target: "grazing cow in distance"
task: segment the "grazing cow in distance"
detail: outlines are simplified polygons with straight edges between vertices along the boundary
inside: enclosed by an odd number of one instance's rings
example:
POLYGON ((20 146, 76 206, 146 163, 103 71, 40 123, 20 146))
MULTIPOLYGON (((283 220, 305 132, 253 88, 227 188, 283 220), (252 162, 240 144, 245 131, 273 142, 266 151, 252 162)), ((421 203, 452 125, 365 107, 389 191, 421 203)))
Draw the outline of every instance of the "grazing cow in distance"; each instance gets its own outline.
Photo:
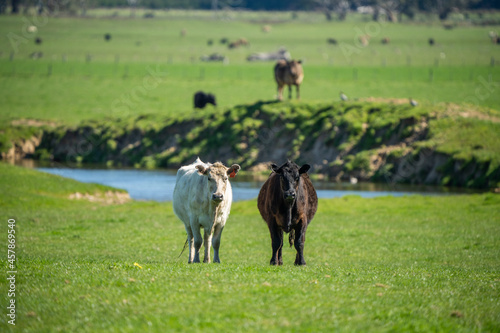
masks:
POLYGON ((282 48, 275 52, 264 52, 254 53, 250 55, 247 57, 247 61, 269 61, 284 60, 288 60, 291 58, 290 54, 286 49, 282 48))
POLYGON ((173 208, 176 216, 183 221, 187 234, 187 243, 189 247, 189 263, 200 263, 199 251, 203 243, 200 228, 204 228, 205 263, 210 263, 210 248, 213 244, 214 254, 213 262, 220 263, 219 251, 222 232, 230 212, 232 200, 232 189, 228 177, 235 177, 241 167, 237 163, 228 168, 219 162, 212 164, 203 162, 198 158, 194 163, 180 168, 177 173, 175 186, 173 194, 173 208))
POLYGON ((308 225, 313 218, 317 209, 318 202, 317 195, 312 183, 307 173, 310 167, 307 163, 300 168, 294 162, 288 161, 280 167, 274 164, 271 167, 273 171, 262 187, 258 196, 258 208, 262 217, 267 223, 270 232, 272 243, 272 256, 270 262, 271 265, 282 265, 283 231, 289 233, 289 240, 290 246, 294 245, 297 252, 295 261, 295 265, 306 265, 303 253, 305 240, 305 236, 308 225))
POLYGON ((228 44, 228 48, 232 49, 237 48, 241 46, 248 46, 249 44, 248 40, 244 38, 241 38, 237 40, 228 44))
POLYGON ((277 62, 274 68, 275 79, 277 83, 278 89, 278 99, 281 100, 283 99, 283 87, 288 84, 289 92, 289 99, 293 98, 292 97, 292 85, 296 85, 296 95, 297 99, 300 99, 300 85, 303 79, 304 75, 301 60, 286 60, 282 59, 277 62))
POLYGON ((361 46, 365 47, 369 45, 369 42, 371 38, 371 36, 367 34, 364 35, 360 36, 359 35, 358 39, 361 45, 361 46))
POLYGON ((194 108, 198 108, 203 109, 207 104, 211 104, 215 106, 217 105, 216 103, 216 99, 214 95, 209 93, 208 94, 203 92, 204 91, 199 91, 195 93, 194 98, 194 108))
POLYGON ((211 55, 207 56, 205 55, 200 57, 200 60, 206 62, 226 62, 228 61, 226 57, 224 55, 217 53, 212 53, 211 55))
POLYGON ((328 44, 337 45, 338 43, 336 39, 334 38, 328 38, 327 41, 328 44))

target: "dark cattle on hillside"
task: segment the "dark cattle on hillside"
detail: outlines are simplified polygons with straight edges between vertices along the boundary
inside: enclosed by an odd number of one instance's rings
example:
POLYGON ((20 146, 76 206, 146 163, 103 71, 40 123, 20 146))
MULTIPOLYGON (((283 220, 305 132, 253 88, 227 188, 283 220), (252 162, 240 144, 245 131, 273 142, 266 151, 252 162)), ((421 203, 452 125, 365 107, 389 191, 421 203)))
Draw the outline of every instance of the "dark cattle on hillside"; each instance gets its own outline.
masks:
POLYGON ((273 171, 260 190, 258 198, 258 208, 263 219, 267 222, 272 241, 272 256, 270 262, 271 265, 282 265, 283 231, 289 233, 289 240, 290 246, 294 245, 297 252, 295 261, 295 265, 306 265, 303 253, 305 240, 305 236, 308 225, 313 218, 317 209, 318 201, 316 192, 311 182, 307 173, 310 167, 307 163, 300 168, 294 162, 288 161, 280 167, 274 164, 271 167, 273 171))
POLYGON ((194 108, 198 108, 203 109, 207 104, 211 104, 215 106, 216 106, 216 99, 214 95, 205 93, 203 91, 199 91, 195 93, 194 98, 194 108))
POLYGON ((104 35, 105 42, 106 41, 110 41, 111 39, 111 34, 107 33, 104 35))

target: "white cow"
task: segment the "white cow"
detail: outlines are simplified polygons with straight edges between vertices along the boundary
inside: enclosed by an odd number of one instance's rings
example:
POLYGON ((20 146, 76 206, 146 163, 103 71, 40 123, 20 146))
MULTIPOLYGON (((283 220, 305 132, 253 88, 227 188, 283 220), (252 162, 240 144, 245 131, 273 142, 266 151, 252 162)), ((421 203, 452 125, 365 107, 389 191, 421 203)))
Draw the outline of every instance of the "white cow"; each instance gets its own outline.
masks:
POLYGON ((205 253, 204 262, 210 262, 210 249, 213 237, 214 261, 220 264, 219 251, 221 235, 230 211, 232 200, 232 189, 227 177, 234 177, 241 167, 234 163, 229 169, 219 162, 212 164, 203 162, 198 158, 194 163, 180 168, 177 173, 175 186, 173 194, 173 209, 177 217, 183 221, 187 234, 187 241, 189 245, 189 263, 200 263, 199 251, 203 242, 201 235, 200 228, 204 228, 204 235, 205 253))

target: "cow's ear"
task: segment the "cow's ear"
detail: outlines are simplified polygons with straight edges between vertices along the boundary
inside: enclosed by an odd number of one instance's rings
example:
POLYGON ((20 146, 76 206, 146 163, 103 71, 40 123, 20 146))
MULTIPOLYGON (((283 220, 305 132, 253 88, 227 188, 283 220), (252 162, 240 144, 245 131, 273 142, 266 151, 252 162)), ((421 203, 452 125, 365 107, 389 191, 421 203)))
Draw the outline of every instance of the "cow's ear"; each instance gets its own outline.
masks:
POLYGON ((302 174, 307 173, 310 168, 310 165, 308 164, 304 164, 299 170, 299 174, 302 174))
POLYGON ((273 163, 272 165, 271 163, 271 168, 274 172, 279 173, 280 173, 280 169, 277 165, 273 163))
POLYGON ((301 64, 302 64, 302 60, 298 60, 298 63, 301 64))
POLYGON ((196 165, 196 168, 200 174, 205 175, 207 174, 208 168, 203 167, 205 166, 200 165, 196 165))
POLYGON ((228 175, 232 178, 234 178, 238 172, 240 168, 241 167, 237 164, 233 164, 227 171, 227 175, 228 175))

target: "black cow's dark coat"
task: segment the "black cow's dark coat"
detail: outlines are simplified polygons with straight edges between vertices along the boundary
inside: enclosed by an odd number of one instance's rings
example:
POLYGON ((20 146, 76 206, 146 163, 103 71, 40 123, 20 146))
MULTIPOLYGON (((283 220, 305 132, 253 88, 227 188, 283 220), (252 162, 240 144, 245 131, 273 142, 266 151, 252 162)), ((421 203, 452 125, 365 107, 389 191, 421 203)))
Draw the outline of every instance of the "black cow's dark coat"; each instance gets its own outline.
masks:
POLYGON ((216 106, 216 99, 214 95, 212 94, 207 94, 202 91, 199 91, 195 93, 194 98, 194 108, 198 108, 203 109, 206 105, 207 104, 211 104, 215 106, 216 106))
POLYGON ((283 231, 290 232, 289 238, 290 246, 294 245, 297 252, 295 263, 297 265, 306 265, 303 252, 307 227, 313 218, 317 209, 318 200, 316 192, 307 174, 310 166, 306 164, 299 168, 295 163, 288 161, 280 167, 273 164, 272 167, 273 171, 260 190, 258 198, 258 208, 263 219, 267 222, 272 241, 272 252, 271 265, 282 265, 283 231))

